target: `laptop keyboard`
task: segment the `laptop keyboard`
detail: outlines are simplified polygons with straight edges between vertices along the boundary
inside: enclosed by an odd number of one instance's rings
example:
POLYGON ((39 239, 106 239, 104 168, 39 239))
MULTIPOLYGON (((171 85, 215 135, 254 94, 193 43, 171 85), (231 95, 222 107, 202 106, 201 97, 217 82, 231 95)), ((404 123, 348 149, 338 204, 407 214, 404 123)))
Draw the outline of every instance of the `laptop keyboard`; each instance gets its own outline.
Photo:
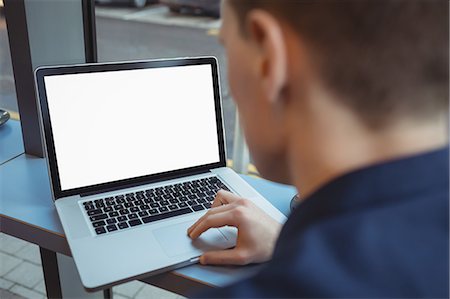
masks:
POLYGON ((97 235, 105 234, 176 216, 178 216, 210 208, 216 194, 220 189, 229 190, 218 177, 209 177, 206 178, 134 192, 88 201, 82 203, 85 211, 91 222, 97 235))

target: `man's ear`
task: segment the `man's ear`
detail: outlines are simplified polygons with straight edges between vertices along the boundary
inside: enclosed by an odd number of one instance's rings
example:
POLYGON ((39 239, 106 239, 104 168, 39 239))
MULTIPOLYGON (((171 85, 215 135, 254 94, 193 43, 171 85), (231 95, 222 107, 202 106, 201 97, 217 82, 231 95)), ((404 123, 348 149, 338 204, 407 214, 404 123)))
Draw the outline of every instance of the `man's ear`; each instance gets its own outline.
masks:
POLYGON ((246 22, 248 37, 256 48, 259 59, 256 59, 257 63, 257 71, 268 99, 273 103, 278 100, 286 83, 288 67, 287 64, 287 46, 282 25, 274 16, 262 10, 256 10, 249 13, 246 22))

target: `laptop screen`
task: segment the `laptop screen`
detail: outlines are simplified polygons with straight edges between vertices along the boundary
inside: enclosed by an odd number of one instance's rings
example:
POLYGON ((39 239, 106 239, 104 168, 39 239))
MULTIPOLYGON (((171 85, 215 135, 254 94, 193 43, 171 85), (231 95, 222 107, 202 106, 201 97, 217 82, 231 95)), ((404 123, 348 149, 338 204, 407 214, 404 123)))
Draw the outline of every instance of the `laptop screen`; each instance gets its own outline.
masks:
POLYGON ((200 166, 219 162, 220 159, 212 64, 191 65, 135 69, 54 75, 44 77, 46 97, 60 186, 61 191, 79 188, 200 166))

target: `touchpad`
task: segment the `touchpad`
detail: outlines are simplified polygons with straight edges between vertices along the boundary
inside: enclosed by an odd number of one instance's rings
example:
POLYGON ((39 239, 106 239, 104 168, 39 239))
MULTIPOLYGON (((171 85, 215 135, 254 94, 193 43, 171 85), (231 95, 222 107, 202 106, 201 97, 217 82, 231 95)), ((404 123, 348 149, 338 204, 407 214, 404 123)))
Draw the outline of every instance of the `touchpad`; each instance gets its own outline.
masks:
POLYGON ((196 240, 191 240, 187 235, 187 229, 195 222, 189 221, 158 229, 153 232, 155 237, 162 247, 166 254, 170 257, 192 253, 192 256, 199 256, 205 251, 225 249, 234 246, 234 244, 225 238, 223 234, 217 229, 213 228, 205 232, 196 240))

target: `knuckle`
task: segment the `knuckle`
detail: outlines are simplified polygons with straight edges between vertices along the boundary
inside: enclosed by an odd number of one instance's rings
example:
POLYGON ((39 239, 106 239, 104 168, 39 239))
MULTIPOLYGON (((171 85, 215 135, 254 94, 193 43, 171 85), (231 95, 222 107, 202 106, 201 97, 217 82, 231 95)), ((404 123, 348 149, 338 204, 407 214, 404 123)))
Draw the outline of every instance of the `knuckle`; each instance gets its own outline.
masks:
POLYGON ((240 265, 245 265, 249 263, 249 255, 246 251, 240 250, 242 251, 238 251, 236 255, 236 263, 240 265))
POLYGON ((234 217, 238 220, 242 220, 245 216, 246 215, 245 208, 241 206, 237 206, 233 211, 234 217))
POLYGON ((216 197, 223 196, 221 197, 225 196, 226 193, 224 192, 226 191, 221 189, 217 192, 216 197))
POLYGON ((244 207, 250 207, 250 201, 242 198, 243 199, 239 199, 239 204, 244 207))
POLYGON ((222 204, 222 202, 221 198, 223 198, 223 194, 220 193, 220 190, 216 195, 214 199, 214 202, 220 204, 222 204))

